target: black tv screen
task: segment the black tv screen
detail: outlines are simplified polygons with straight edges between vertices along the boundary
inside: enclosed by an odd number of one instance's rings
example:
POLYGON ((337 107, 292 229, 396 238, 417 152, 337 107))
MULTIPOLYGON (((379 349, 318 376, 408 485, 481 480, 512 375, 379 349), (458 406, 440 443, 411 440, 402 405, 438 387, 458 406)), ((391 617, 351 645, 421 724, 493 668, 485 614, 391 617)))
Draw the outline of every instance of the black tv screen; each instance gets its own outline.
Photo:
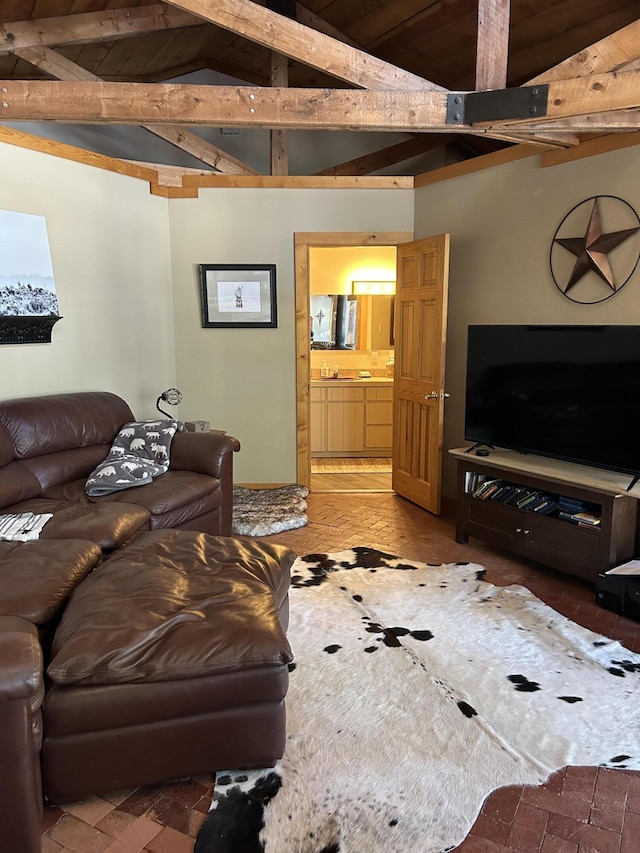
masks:
POLYGON ((640 326, 570 326, 470 325, 468 332, 465 425, 465 440, 633 474, 640 472, 640 326))

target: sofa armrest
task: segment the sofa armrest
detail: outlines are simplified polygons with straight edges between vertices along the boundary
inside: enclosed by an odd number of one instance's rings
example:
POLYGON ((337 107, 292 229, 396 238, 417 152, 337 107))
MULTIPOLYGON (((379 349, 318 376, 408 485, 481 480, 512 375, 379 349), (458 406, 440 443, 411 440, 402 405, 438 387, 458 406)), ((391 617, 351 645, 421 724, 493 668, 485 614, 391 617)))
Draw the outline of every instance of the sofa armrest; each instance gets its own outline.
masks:
POLYGON ((233 453, 240 450, 240 443, 237 438, 225 434, 203 432, 199 433, 183 431, 175 434, 171 446, 170 468, 174 470, 184 470, 209 475, 219 479, 222 493, 222 502, 220 508, 220 536, 230 536, 232 532, 233 498, 233 453))
POLYGON ((225 434, 205 432, 198 433, 183 431, 175 434, 172 441, 170 453, 170 469, 190 471, 208 475, 221 479, 226 471, 225 462, 236 452, 240 450, 240 444, 237 438, 225 434))
POLYGON ((0 836, 3 850, 25 853, 38 853, 41 849, 42 807, 42 792, 40 770, 40 749, 42 740, 41 703, 43 696, 42 656, 36 628, 28 621, 19 617, 3 616, 0 620, 0 765, 8 770, 0 774, 0 836))
POLYGON ((38 709, 43 697, 43 688, 42 675, 43 663, 37 628, 26 619, 16 616, 0 616, 0 707, 7 701, 29 699, 33 711, 38 709))

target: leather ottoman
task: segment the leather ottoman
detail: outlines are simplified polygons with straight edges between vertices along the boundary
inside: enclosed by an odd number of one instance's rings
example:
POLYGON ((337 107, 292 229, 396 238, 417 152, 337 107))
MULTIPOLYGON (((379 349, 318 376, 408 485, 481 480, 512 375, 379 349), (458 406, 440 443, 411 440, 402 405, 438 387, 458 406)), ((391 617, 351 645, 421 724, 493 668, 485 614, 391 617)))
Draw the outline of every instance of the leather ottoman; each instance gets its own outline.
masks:
POLYGON ((92 794, 229 768, 271 766, 283 753, 285 741, 285 700, 291 651, 285 635, 290 567, 296 555, 285 547, 239 538, 218 537, 182 530, 149 531, 99 565, 73 592, 55 634, 48 676, 52 683, 43 706, 45 736, 42 749, 43 791, 52 803, 72 802, 92 794))

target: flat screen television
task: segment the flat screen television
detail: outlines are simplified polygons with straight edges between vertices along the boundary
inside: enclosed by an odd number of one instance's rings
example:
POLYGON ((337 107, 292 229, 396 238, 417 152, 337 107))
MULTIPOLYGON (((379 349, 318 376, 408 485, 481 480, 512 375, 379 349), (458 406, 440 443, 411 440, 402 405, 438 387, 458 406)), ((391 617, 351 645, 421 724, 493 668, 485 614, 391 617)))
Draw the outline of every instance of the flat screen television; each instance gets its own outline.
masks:
POLYGON ((640 325, 588 326, 469 325, 468 333, 465 422, 465 441, 555 458, 635 475, 640 471, 640 325))

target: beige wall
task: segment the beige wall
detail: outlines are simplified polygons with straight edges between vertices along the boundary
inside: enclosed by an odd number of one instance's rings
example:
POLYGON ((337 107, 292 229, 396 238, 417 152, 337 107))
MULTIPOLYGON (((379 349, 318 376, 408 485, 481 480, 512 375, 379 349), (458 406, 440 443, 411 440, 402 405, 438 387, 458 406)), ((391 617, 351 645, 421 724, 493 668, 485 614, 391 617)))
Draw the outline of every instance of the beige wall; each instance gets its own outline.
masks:
POLYGON ((151 196, 147 183, 77 163, 7 145, 0 145, 0 208, 45 216, 60 312, 63 318, 54 326, 51 344, 0 345, 0 396, 4 398, 80 390, 109 390, 124 396, 138 417, 152 413, 158 393, 175 382, 175 368, 168 232, 167 200, 151 196))
MULTIPOLYGON (((554 286, 548 267, 549 243, 561 218, 578 202, 597 193, 619 195, 640 210, 639 148, 631 148, 547 169, 540 168, 537 156, 416 190, 342 190, 202 189, 199 199, 169 200, 151 196, 146 182, 5 144, 0 145, 0 208, 45 216, 62 319, 54 328, 52 344, 0 346, 0 397, 103 388, 125 396, 138 416, 153 413, 156 394, 174 384, 183 390, 186 400, 176 413, 185 418, 203 418, 239 437, 244 447, 236 459, 236 481, 260 483, 292 482, 296 477, 296 411, 293 235, 297 231, 357 231, 414 230, 417 238, 449 230, 452 236, 447 365, 446 448, 462 445, 466 332, 468 323, 640 323, 640 269, 620 293, 604 303, 589 306, 572 304, 554 286), (275 263, 277 267, 278 329, 201 329, 198 264, 215 263, 275 263)), ((445 495, 454 493, 453 466, 445 455, 445 495)))
POLYGON ((413 230, 413 190, 201 189, 199 200, 170 200, 172 275, 174 285, 177 381, 185 396, 181 417, 207 419, 213 425, 239 437, 243 449, 235 458, 235 480, 242 483, 288 483, 296 480, 296 418, 294 232, 413 230), (278 329, 201 329, 198 265, 204 263, 276 263, 277 271, 278 329))
MULTIPOLYGON (((445 417, 445 448, 464 446, 464 407, 467 328, 469 324, 566 323, 614 323, 640 324, 640 269, 620 292, 606 302, 590 305, 576 304, 564 297, 554 284, 549 267, 549 248, 555 232, 566 213, 579 202, 593 195, 618 195, 640 211, 640 184, 637 178, 640 161, 640 148, 634 147, 549 168, 541 168, 539 156, 421 188, 415 192, 415 238, 450 231, 451 253, 446 383, 449 394, 445 417)), ((445 452, 444 493, 455 494, 454 463, 445 452)))

